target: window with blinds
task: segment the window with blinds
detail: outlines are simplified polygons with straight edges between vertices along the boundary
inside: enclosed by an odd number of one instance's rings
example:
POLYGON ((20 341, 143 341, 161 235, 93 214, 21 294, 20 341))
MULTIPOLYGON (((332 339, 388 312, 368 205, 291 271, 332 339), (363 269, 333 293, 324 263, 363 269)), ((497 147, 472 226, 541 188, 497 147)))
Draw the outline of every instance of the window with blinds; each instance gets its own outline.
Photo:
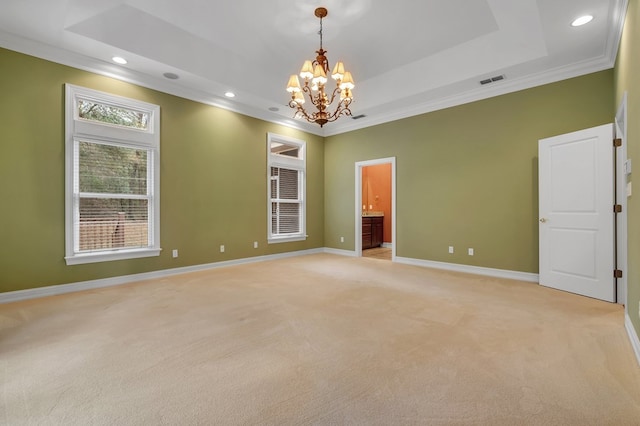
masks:
POLYGON ((133 100, 74 86, 67 85, 67 130, 67 188, 66 227, 67 239, 66 258, 67 264, 75 264, 153 256, 159 255, 159 136, 155 129, 159 129, 159 107, 133 100))
POLYGON ((85 141, 74 141, 78 167, 76 179, 79 185, 77 194, 78 212, 78 252, 123 248, 143 248, 149 246, 149 220, 150 195, 147 189, 149 162, 153 154, 149 149, 132 148, 85 141))
POLYGON ((269 202, 268 211, 268 241, 271 243, 302 240, 306 238, 305 231, 305 169, 306 165, 305 152, 305 141, 268 133, 268 198, 269 202))

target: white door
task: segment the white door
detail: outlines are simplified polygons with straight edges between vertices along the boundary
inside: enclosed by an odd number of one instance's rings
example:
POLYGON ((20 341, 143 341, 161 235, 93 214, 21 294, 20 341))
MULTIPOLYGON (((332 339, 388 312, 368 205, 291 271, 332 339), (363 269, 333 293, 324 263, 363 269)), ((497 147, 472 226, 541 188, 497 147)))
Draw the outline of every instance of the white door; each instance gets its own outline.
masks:
POLYGON ((613 302, 615 297, 614 271, 614 217, 613 124, 593 128, 545 139, 539 140, 539 272, 541 285, 613 302))

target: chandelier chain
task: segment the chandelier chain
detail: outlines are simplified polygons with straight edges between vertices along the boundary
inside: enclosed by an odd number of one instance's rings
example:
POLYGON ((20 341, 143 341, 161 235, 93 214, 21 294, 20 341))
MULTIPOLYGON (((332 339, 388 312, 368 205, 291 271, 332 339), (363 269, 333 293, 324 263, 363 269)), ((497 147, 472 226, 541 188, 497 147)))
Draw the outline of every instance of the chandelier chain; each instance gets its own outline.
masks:
POLYGON ((320 50, 323 50, 323 19, 324 18, 320 17, 320 28, 319 32, 320 40, 320 50))

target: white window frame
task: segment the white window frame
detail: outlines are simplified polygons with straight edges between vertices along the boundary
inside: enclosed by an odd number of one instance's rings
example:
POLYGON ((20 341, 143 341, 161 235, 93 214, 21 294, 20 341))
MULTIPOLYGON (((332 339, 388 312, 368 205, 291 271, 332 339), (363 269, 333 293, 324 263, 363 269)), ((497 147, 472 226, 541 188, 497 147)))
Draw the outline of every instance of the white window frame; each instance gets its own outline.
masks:
POLYGON ((160 241, 160 106, 110 94, 66 83, 65 88, 65 260, 67 265, 72 265, 157 256, 161 253, 160 241), (147 188, 149 203, 148 221, 149 225, 148 246, 141 248, 123 248, 84 252, 79 250, 79 194, 77 178, 78 165, 74 147, 78 141, 99 142, 131 148, 145 149, 151 157, 148 163, 147 177, 148 181, 147 188), (146 129, 131 128, 79 118, 77 103, 80 99, 143 112, 149 115, 148 125, 146 129))
POLYGON ((267 239, 269 244, 276 243, 303 241, 307 239, 306 230, 306 142, 302 140, 272 133, 267 133, 267 223, 268 237, 267 239), (293 234, 272 234, 272 204, 274 201, 271 197, 271 167, 283 168, 297 170, 299 173, 299 183, 298 187, 300 204, 300 232, 293 234), (298 158, 275 154, 271 152, 272 143, 280 143, 299 147, 299 153, 298 158))

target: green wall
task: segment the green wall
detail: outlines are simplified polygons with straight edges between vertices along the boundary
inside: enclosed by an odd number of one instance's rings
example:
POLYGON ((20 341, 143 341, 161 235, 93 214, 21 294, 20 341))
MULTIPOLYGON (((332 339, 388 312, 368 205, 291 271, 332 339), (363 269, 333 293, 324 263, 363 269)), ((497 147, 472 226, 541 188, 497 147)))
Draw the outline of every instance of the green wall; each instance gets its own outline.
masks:
POLYGON ((354 250, 355 162, 386 157, 397 157, 397 256, 535 273, 538 267, 537 185, 537 139, 611 122, 615 113, 613 70, 602 72, 326 138, 316 136, 152 90, 6 50, 0 49, 0 66, 4 77, 0 82, 0 127, 3 137, 0 145, 1 201, 0 292, 117 276, 320 247, 354 250), (64 254, 64 82, 155 103, 161 106, 161 244, 164 250, 160 257, 72 266, 65 266, 64 254), (266 136, 269 131, 307 140, 307 225, 308 241, 266 245, 266 136), (475 257, 466 256, 466 247, 475 248, 475 257), (171 259, 171 249, 179 249, 180 258, 171 259), (456 254, 447 254, 448 245, 456 246, 456 254), (226 253, 219 253, 219 244, 226 245, 226 253), (259 249, 252 248, 253 240, 259 242, 259 249))
MULTIPOLYGON (((635 161, 640 161, 640 111, 640 82, 638 78, 640 74, 640 53, 637 48, 640 44, 640 7, 637 0, 630 0, 620 47, 615 68, 615 109, 620 104, 625 90, 627 94, 627 156, 635 161)), ((640 336, 640 265, 638 261, 640 257, 640 199, 637 195, 628 198, 627 212, 628 222, 628 261, 627 282, 628 290, 627 301, 629 316, 635 328, 636 334, 640 336)), ((640 189, 637 185, 635 191, 640 189)), ((640 172, 636 171, 636 175, 640 172)))
POLYGON ((0 201, 0 292, 82 281, 320 247, 324 247, 324 157, 323 138, 213 107, 10 51, 0 49, 0 94, 0 201), (157 104, 161 106, 161 244, 163 251, 159 257, 71 266, 64 264, 64 86, 65 82, 157 104), (307 140, 307 241, 267 245, 266 141, 267 131, 307 140), (179 258, 171 258, 171 249, 179 249, 179 258), (253 249, 253 241, 259 241, 259 249, 253 249), (218 252, 221 244, 225 245, 225 253, 218 252))
POLYGON ((614 117, 613 71, 609 70, 497 97, 325 138, 325 246, 353 251, 355 244, 355 162, 395 156, 397 173, 397 255, 401 257, 463 264, 534 273, 538 272, 538 257, 537 152, 539 139, 612 122, 614 117), (476 249, 473 257, 466 255, 469 247, 476 249), (450 244, 457 250, 453 255, 447 253, 450 244), (345 243, 340 243, 340 236, 345 236, 345 243))

